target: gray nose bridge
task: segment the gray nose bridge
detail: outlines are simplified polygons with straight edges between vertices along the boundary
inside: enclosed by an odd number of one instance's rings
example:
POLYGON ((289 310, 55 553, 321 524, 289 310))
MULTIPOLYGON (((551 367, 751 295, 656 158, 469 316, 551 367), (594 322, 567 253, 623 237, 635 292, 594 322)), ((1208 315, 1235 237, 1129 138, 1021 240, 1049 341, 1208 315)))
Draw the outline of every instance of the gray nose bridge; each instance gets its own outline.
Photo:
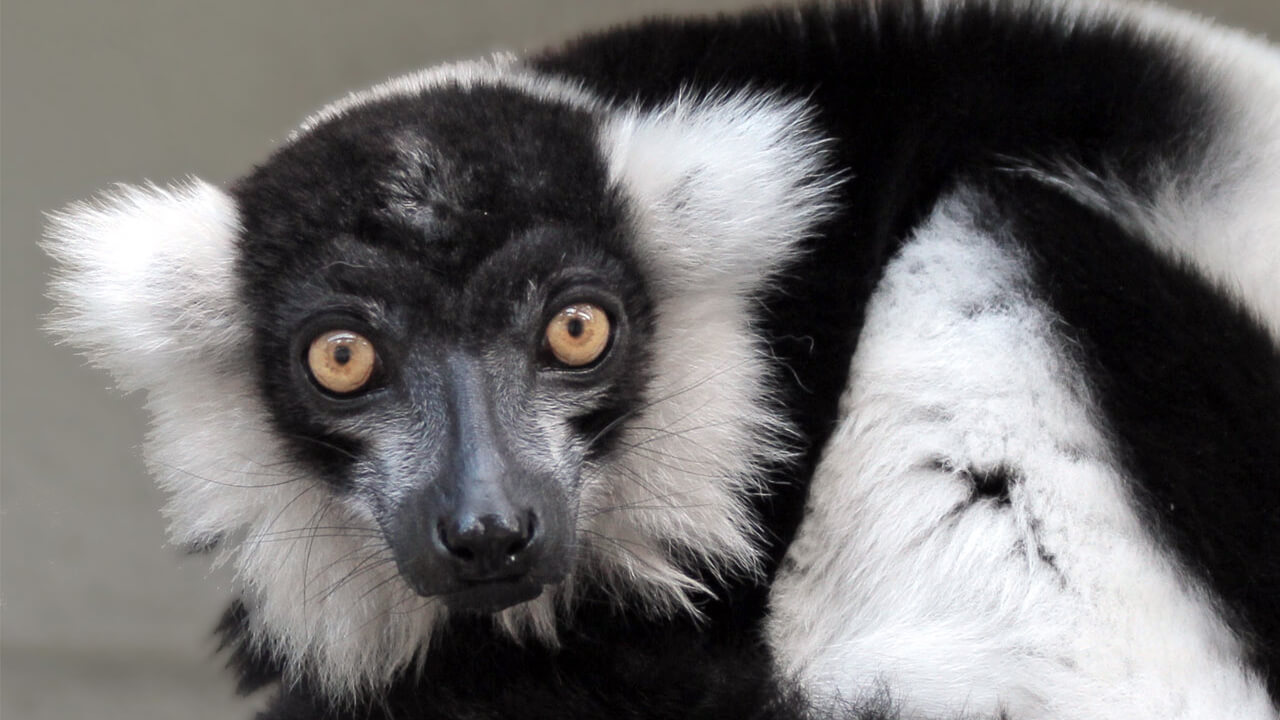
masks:
POLYGON ((446 378, 445 389, 449 431, 449 455, 444 482, 455 485, 451 491, 460 512, 473 511, 477 517, 487 514, 504 514, 511 510, 509 475, 511 470, 502 428, 497 423, 494 393, 479 361, 460 352, 450 352, 445 359, 446 378))

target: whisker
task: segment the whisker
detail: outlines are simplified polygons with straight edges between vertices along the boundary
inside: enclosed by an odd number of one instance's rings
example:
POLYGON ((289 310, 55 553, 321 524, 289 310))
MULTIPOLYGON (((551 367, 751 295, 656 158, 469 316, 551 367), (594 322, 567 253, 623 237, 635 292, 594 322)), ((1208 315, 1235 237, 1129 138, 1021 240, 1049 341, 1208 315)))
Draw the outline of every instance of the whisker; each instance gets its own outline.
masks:
MULTIPOLYGON (((265 527, 266 530, 271 530, 275 525, 281 519, 291 506, 308 493, 316 489, 316 485, 308 485, 299 492, 281 508, 277 512, 270 522, 265 527)), ((283 559, 287 559, 292 552, 295 545, 291 544, 285 551, 286 555, 283 559)), ((312 520, 315 517, 313 513, 312 520)))
MULTIPOLYGON (((639 548, 649 551, 654 551, 654 548, 637 541, 626 540, 621 538, 611 537, 598 532, 587 529, 580 529, 579 532, 595 538, 615 550, 622 553, 624 557, 628 558, 644 566, 650 570, 660 574, 666 573, 669 569, 658 567, 631 548, 639 548)), ((600 545, 592 545, 596 550, 602 549, 600 545)))
MULTIPOLYGON (((371 548, 373 549, 347 573, 322 591, 321 602, 325 601, 345 585, 354 582, 357 578, 380 569, 393 562, 394 558, 383 556, 383 548, 371 548)), ((358 599, 362 600, 399 575, 394 574, 379 581, 360 595, 358 599)))
POLYGON ((747 364, 749 360, 745 359, 739 362, 728 365, 710 373, 698 380, 683 387, 678 388, 666 394, 653 399, 627 411, 607 424, 590 439, 586 444, 588 448, 592 447, 601 439, 623 422, 661 403, 669 401, 704 385, 717 377, 747 364))
MULTIPOLYGON (((642 504, 664 499, 665 498, 648 498, 641 501, 602 507, 594 510, 584 518, 589 519, 624 511, 637 510, 652 510, 656 511, 673 510, 686 510, 716 507, 714 503, 686 504, 675 505, 663 504, 642 504)), ((673 497, 689 493, 672 493, 667 497, 673 497)))
MULTIPOLYGON (((648 497, 636 498, 633 502, 648 502, 694 494, 699 491, 699 488, 692 488, 668 492, 659 492, 644 481, 638 472, 631 468, 622 465, 614 469, 624 478, 633 482, 648 493, 648 497)), ((625 503, 615 507, 625 507, 625 503)))
POLYGON ((694 472, 687 465, 709 464, 705 461, 682 458, 669 453, 658 451, 648 448, 628 448, 628 452, 632 452, 639 456, 656 465, 676 471, 681 475, 710 481, 724 479, 724 475, 720 473, 694 472))
MULTIPOLYGON (((387 577, 372 586, 360 595, 359 599, 362 600, 394 580, 400 579, 399 573, 393 573, 387 577)), ((384 558, 383 562, 379 564, 379 567, 391 562, 394 562, 394 558, 384 558)))
POLYGON ((354 539, 373 540, 379 537, 375 535, 364 535, 352 533, 332 532, 317 532, 313 534, 300 534, 295 536, 283 537, 256 538, 251 541, 246 540, 241 543, 242 546, 258 546, 275 543, 290 542, 299 542, 310 539, 354 539))
POLYGON ((299 433, 287 431, 260 423, 235 423, 227 426, 235 429, 261 433, 270 436, 278 436, 315 444, 343 455, 354 460, 360 459, 349 451, 329 441, 299 433))
MULTIPOLYGON (((631 482, 646 491, 652 496, 656 497, 662 494, 660 491, 653 487, 648 483, 648 479, 643 476, 637 471, 623 464, 618 463, 606 468, 614 473, 620 474, 622 478, 631 482)), ((605 468, 591 467, 591 476, 603 476, 605 468)))
MULTIPOLYGON (((308 603, 308 583, 306 579, 310 577, 309 572, 309 568, 310 560, 314 546, 315 538, 314 533, 306 541, 306 547, 303 566, 303 576, 304 580, 302 589, 303 599, 303 612, 305 614, 308 603)), ((312 515, 307 524, 310 525, 318 523, 319 519, 327 514, 332 506, 333 500, 331 495, 320 505, 312 515)))
POLYGON ((700 448, 707 448, 684 437, 688 433, 696 431, 734 425, 737 420, 722 420, 692 426, 677 428, 673 427, 661 428, 645 426, 631 426, 635 429, 649 431, 651 435, 635 442, 631 445, 639 447, 664 438, 678 437, 691 443, 700 448))
MULTIPOLYGON (((284 480, 277 482, 258 484, 241 484, 218 480, 200 474, 182 467, 162 462, 156 461, 156 464, 169 470, 183 474, 206 483, 226 487, 248 489, 262 489, 283 486, 304 479, 306 475, 300 475, 288 477, 284 480)), ((249 475, 236 470, 235 475, 249 475)), ((269 474, 264 474, 263 477, 274 477, 269 474)))
POLYGON ((316 531, 350 531, 350 536, 356 536, 360 533, 364 533, 370 537, 376 537, 381 536, 379 532, 370 528, 357 526, 327 525, 318 525, 314 526, 302 527, 284 530, 278 530, 254 534, 254 538, 279 535, 291 533, 300 533, 316 531))

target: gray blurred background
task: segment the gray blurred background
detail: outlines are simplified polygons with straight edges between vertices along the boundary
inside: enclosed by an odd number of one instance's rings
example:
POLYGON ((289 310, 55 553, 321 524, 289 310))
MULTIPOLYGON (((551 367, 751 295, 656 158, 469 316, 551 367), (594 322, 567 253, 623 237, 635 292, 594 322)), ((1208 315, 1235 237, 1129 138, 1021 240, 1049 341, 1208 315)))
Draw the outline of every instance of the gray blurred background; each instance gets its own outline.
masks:
MULTIPOLYGON (((439 61, 507 49, 533 49, 587 30, 658 12, 703 12, 759 4, 745 0, 567 0, 497 1, 187 0, 6 0, 0 8, 0 577, 0 716, 5 720, 65 719, 248 718, 261 699, 235 699, 208 635, 229 593, 227 578, 165 544, 160 495, 144 474, 137 449, 146 426, 138 396, 122 398, 110 390, 107 375, 88 368, 69 349, 53 347, 38 329, 50 303, 41 295, 48 265, 36 245, 43 213, 116 182, 167 181, 193 173, 218 184, 229 181, 261 159, 310 111, 348 91, 439 61)), ((1280 0, 1185 0, 1175 3, 1261 33, 1280 38, 1280 0)))

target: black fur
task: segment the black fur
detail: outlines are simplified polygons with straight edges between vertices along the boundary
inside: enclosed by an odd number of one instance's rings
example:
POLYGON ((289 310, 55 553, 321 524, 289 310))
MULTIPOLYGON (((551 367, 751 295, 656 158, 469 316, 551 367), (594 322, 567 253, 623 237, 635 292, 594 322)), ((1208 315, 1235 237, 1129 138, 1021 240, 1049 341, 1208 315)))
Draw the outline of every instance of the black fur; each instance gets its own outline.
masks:
POLYGON ((1018 473, 1013 469, 1003 465, 988 469, 970 469, 965 474, 973 484, 973 492, 975 499, 989 499, 1001 506, 1007 506, 1011 503, 1010 490, 1019 480, 1018 473))
MULTIPOLYGON (((429 654, 421 670, 407 673, 380 695, 337 704, 304 684, 284 689, 261 720, 362 720, 488 718, 597 718, 601 720, 624 718, 803 720, 814 717, 798 688, 780 682, 758 643, 747 636, 727 636, 709 632, 687 620, 657 623, 623 615, 597 599, 583 603, 559 650, 538 644, 520 645, 495 634, 487 621, 463 618, 453 622, 429 654)), ((244 652, 244 614, 238 607, 229 612, 220 628, 246 672, 240 691, 249 693, 268 683, 271 662, 244 652)), ((822 714, 849 720, 890 720, 899 717, 889 696, 877 688, 869 688, 865 697, 853 699, 822 714)))
MULTIPOLYGON (((419 359, 396 353, 396 339, 447 336, 467 341, 496 332, 528 334, 528 327, 496 327, 476 320, 509 317, 511 305, 522 299, 526 281, 539 278, 550 292, 576 282, 571 270, 549 261, 572 249, 590 284, 609 288, 627 302, 630 329, 642 337, 650 320, 640 274, 629 254, 617 200, 605 192, 604 170, 592 147, 593 118, 566 106, 536 101, 512 91, 487 89, 390 100, 326 124, 284 149, 233 187, 244 229, 241 242, 242 297, 253 318, 261 382, 281 432, 328 477, 340 485, 358 441, 330 431, 325 416, 346 411, 333 403, 314 402, 296 372, 299 349, 287 346, 307 325, 334 321, 313 318, 314 307, 349 308, 339 314, 379 341, 388 373, 394 374, 419 359), (407 147, 421 156, 420 165, 405 167, 407 147), (495 286, 474 280, 481 271, 503 282, 495 286), (538 251, 555 244, 556 254, 538 251)), ((611 405, 593 411, 609 415, 635 397, 646 376, 642 342, 631 343, 638 350, 612 371, 616 379, 611 405)), ((525 318, 540 329, 543 317, 525 318)))
POLYGON ((220 641, 218 650, 227 654, 229 667, 235 670, 237 677, 237 690, 240 694, 247 695, 280 681, 285 669, 281 661, 249 641, 249 611, 241 601, 235 601, 227 608, 214 631, 220 641))

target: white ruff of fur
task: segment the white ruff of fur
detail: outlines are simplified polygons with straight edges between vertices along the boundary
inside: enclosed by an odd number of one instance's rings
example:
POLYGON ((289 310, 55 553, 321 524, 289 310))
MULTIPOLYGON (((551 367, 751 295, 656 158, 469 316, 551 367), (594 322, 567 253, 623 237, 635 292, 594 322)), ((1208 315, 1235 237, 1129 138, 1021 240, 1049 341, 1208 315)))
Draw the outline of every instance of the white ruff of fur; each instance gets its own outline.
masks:
POLYGON ((817 702, 849 696, 881 681, 893 689, 904 716, 997 715, 1072 719, 1197 718, 1274 718, 1264 683, 1243 664, 1243 650, 1206 594, 1148 533, 1134 513, 1127 479, 1069 347, 1056 335, 1053 312, 1039 300, 1023 259, 1007 239, 986 234, 971 219, 990 214, 964 197, 945 200, 890 264, 873 298, 841 406, 843 415, 813 480, 808 514, 773 590, 768 636, 782 670, 800 679, 817 702), (1004 467, 1016 474, 1007 505, 975 498, 969 473, 1004 467))
MULTIPOLYGON (((248 324, 236 293, 237 216, 232 198, 213 186, 195 180, 171 189, 125 187, 93 204, 73 205, 51 221, 46 245, 61 267, 51 289, 60 308, 50 324, 56 333, 85 349, 93 363, 111 371, 124 391, 145 389, 154 424, 144 449, 150 468, 171 499, 166 507, 172 542, 185 546, 221 541, 219 561, 231 564, 251 616, 252 641, 288 659, 288 678, 310 675, 337 697, 385 682, 426 653, 432 630, 446 615, 436 602, 418 597, 400 580, 374 519, 356 500, 336 497, 295 463, 275 434, 252 377, 248 324)), ((557 602, 568 602, 574 585, 604 582, 619 599, 660 613, 686 608, 699 585, 681 569, 688 560, 721 572, 751 572, 757 564, 756 535, 746 502, 759 487, 760 467, 785 457, 790 430, 771 408, 763 357, 747 320, 748 295, 759 290, 795 256, 798 242, 824 217, 831 182, 822 175, 822 148, 800 103, 736 94, 697 103, 686 100, 654 113, 618 112, 602 131, 600 141, 618 189, 630 200, 648 276, 662 280, 653 290, 659 312, 651 402, 620 428, 625 450, 617 461, 587 468, 580 519, 584 552, 576 572, 558 590, 499 614, 497 624, 514 634, 531 633, 553 643, 557 602)), ((360 94, 323 112, 313 124, 361 102, 450 80, 446 69, 421 74, 380 93, 360 94)), ((466 81, 537 86, 536 97, 562 86, 554 81, 495 79, 499 69, 470 64, 466 81)), ((560 101, 583 104, 583 96, 568 89, 560 101)))

